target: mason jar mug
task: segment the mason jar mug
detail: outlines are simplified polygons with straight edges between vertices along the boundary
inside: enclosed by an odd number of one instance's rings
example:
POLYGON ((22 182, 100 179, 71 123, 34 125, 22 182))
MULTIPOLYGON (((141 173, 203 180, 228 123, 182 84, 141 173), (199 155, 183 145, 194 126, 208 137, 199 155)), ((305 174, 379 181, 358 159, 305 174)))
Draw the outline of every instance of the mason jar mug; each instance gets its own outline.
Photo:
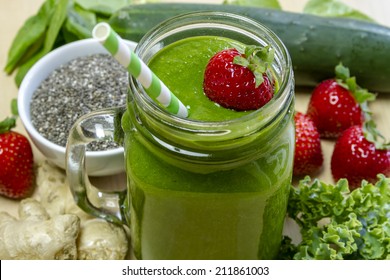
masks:
POLYGON ((85 115, 74 126, 69 137, 67 149, 67 172, 72 191, 79 206, 87 212, 110 221, 129 226, 132 249, 137 259, 271 259, 276 257, 281 241, 291 180, 294 149, 294 81, 290 57, 284 45, 273 32, 261 24, 243 16, 216 12, 199 12, 177 16, 152 29, 137 45, 135 52, 147 64, 163 49, 180 40, 200 36, 217 36, 231 39, 249 45, 271 46, 275 52, 272 70, 278 89, 271 101, 261 108, 235 118, 224 120, 209 120, 205 121, 178 117, 169 113, 151 99, 137 80, 130 77, 130 86, 127 106, 121 118, 127 186, 125 191, 117 193, 91 192, 86 190, 92 187, 85 172, 84 159, 85 145, 94 138, 113 138, 116 109, 110 109, 85 115), (93 130, 95 122, 103 125, 106 134, 98 133, 84 141, 82 126, 88 125, 93 130))

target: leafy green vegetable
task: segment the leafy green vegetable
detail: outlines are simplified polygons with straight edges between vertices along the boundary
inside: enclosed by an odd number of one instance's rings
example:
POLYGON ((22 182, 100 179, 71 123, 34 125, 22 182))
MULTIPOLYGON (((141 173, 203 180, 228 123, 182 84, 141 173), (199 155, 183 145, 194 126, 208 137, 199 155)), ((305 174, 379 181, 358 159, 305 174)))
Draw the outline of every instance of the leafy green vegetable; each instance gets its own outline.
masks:
POLYGON ((68 12, 68 16, 65 24, 65 28, 67 31, 75 36, 75 38, 80 39, 91 38, 91 32, 93 28, 97 22, 97 18, 95 13, 87 10, 85 10, 81 7, 77 5, 70 5, 68 12))
POLYGON ((81 6, 84 10, 88 10, 95 13, 102 14, 106 16, 110 16, 111 14, 117 10, 134 2, 135 1, 129 0, 109 0, 111 1, 103 0, 75 0, 76 3, 81 6))
POLYGON ((369 21, 374 23, 374 20, 368 16, 361 12, 356 10, 341 2, 337 0, 309 0, 306 4, 303 11, 304 13, 313 14, 319 16, 336 17, 340 17, 351 18, 369 21))
POLYGON ((125 6, 140 1, 132 0, 113 0, 109 1, 99 0, 46 0, 41 6, 36 14, 27 19, 16 35, 9 49, 6 65, 4 69, 7 74, 11 74, 15 69, 19 67, 18 71, 15 77, 15 81, 18 87, 29 69, 41 58, 53 49, 63 44, 77 40, 91 37, 91 32, 96 23, 102 21, 108 21, 109 17, 117 10, 125 6))
MULTIPOLYGON (((9 51, 5 70, 7 74, 11 74, 16 68, 20 67, 15 79, 16 84, 19 86, 26 73, 41 57, 56 47, 73 41, 90 37, 93 26, 98 22, 104 21, 108 22, 113 13, 130 4, 137 4, 153 2, 159 2, 156 0, 112 0, 108 1, 102 0, 45 0, 36 15, 29 18, 18 32, 13 41, 9 51)), ((358 15, 361 14, 335 0, 311 0, 306 7, 305 12, 321 15, 344 16, 358 15)), ((234 4, 244 6, 252 6, 266 8, 281 9, 280 3, 276 0, 224 0, 224 4, 234 4)), ((125 26, 123 18, 116 26, 125 26)), ((157 20, 151 17, 150 20, 157 20)))
POLYGON ((44 52, 47 53, 53 48, 62 25, 64 22, 66 18, 68 9, 69 0, 58 0, 54 13, 50 21, 46 36, 44 43, 44 52))
POLYGON ((17 101, 16 99, 12 99, 11 102, 11 110, 12 116, 10 117, 6 117, 4 120, 0 121, 0 134, 4 133, 9 131, 16 126, 16 119, 18 115, 17 101))
POLYGON ((27 60, 33 55, 35 51, 39 49, 43 44, 45 34, 47 26, 49 23, 54 7, 55 0, 48 0, 42 4, 36 15, 34 15, 27 19, 23 26, 19 30, 14 39, 9 49, 7 61, 5 68, 6 74, 11 74, 18 65, 27 60))
POLYGON ((281 10, 281 7, 278 1, 276 0, 224 0, 223 4, 231 4, 243 6, 252 6, 256 7, 265 8, 277 9, 281 10))
POLYGON ((52 50, 57 39, 59 33, 67 15, 67 11, 69 0, 57 0, 55 7, 54 12, 50 18, 50 19, 43 44, 43 48, 30 59, 20 67, 15 77, 15 81, 18 86, 20 85, 24 77, 30 68, 41 58, 46 54, 52 50))
POLYGON ((297 222, 301 228, 302 240, 298 245, 292 244, 291 239, 286 237, 282 245, 279 257, 285 259, 372 259, 390 259, 390 179, 378 174, 378 182, 374 185, 363 181, 361 187, 350 192, 347 181, 343 179, 333 185, 316 180, 312 181, 308 176, 300 182, 298 187, 292 187, 288 207, 288 215, 297 222))

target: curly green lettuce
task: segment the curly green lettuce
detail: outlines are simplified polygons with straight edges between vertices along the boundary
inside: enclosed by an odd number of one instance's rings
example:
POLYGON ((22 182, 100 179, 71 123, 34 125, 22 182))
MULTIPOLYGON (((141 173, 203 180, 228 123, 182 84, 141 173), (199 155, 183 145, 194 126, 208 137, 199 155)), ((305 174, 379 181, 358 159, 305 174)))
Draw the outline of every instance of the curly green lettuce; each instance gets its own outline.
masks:
POLYGON ((296 221, 301 229, 302 241, 295 246, 289 237, 285 237, 282 244, 279 259, 306 259, 311 260, 315 259, 328 260, 357 259, 375 260, 390 259, 390 179, 378 174, 378 180, 375 185, 363 180, 361 187, 350 192, 347 180, 343 179, 334 184, 327 184, 317 179, 312 181, 310 177, 301 180, 298 187, 291 187, 288 209, 288 216, 296 221))

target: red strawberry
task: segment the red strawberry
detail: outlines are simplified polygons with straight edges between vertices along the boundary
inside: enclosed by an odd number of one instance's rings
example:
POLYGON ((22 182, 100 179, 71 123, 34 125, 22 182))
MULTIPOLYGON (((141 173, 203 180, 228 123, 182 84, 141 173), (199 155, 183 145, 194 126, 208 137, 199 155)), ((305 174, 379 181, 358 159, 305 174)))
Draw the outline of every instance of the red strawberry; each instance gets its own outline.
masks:
POLYGON ((368 100, 372 100, 376 97, 366 90, 361 88, 356 84, 355 77, 350 77, 349 69, 339 64, 336 68, 336 79, 330 79, 322 82, 313 90, 309 103, 307 113, 312 119, 317 127, 318 130, 322 138, 336 138, 340 136, 342 132, 351 126, 356 125, 362 125, 364 118, 364 109, 368 100))
POLYGON ((16 132, 9 130, 15 126, 15 118, 7 118, 2 122, 0 122, 0 194, 10 198, 17 199, 24 198, 32 194, 34 186, 33 155, 31 145, 26 137, 16 132))
POLYGON ((295 148, 294 165, 293 172, 294 176, 302 176, 312 174, 317 171, 322 167, 323 161, 323 157, 320 139, 320 136, 312 120, 306 115, 297 111, 294 116, 295 124, 296 139, 295 148))
POLYGON ((346 130, 338 139, 335 145, 331 160, 331 166, 332 174, 335 180, 342 178, 347 178, 351 189, 359 187, 363 179, 373 183, 377 181, 377 174, 381 173, 386 176, 390 176, 390 150, 388 144, 382 145, 375 143, 376 136, 372 137, 372 131, 369 131, 370 128, 355 125, 346 130))
POLYGON ((206 95, 209 99, 224 107, 240 111, 251 110, 255 110, 263 106, 272 99, 274 91, 272 79, 266 74, 267 68, 272 62, 275 53, 267 47, 263 48, 262 47, 248 46, 245 51, 245 54, 240 53, 237 49, 229 49, 221 51, 214 55, 210 60, 205 70, 203 88, 206 95))

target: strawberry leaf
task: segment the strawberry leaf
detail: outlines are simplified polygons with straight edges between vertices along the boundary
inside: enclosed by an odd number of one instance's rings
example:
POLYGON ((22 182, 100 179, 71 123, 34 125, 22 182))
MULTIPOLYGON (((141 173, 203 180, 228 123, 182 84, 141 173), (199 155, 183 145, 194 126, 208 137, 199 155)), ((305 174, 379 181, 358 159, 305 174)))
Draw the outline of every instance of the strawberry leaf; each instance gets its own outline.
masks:
POLYGON ((357 89, 356 78, 354 77, 350 77, 345 80, 346 81, 347 89, 348 89, 353 92, 357 89))
POLYGON ((250 57, 254 54, 257 47, 258 46, 253 45, 250 45, 246 46, 246 47, 244 51, 245 57, 249 58, 250 57))
POLYGON ((10 131, 12 128, 16 126, 16 119, 13 117, 8 117, 1 121, 0 124, 0 134, 10 131))
POLYGON ((262 84, 264 80, 262 73, 260 71, 256 71, 254 72, 256 84, 255 85, 256 88, 262 84))
POLYGON ((359 104, 361 104, 367 101, 372 101, 376 99, 376 95, 363 88, 358 85, 356 81, 356 77, 352 76, 351 78, 349 68, 346 67, 341 63, 335 67, 336 82, 337 81, 339 85, 345 88, 351 92, 355 99, 359 104))
POLYGON ((365 103, 360 104, 362 110, 364 115, 364 121, 362 126, 363 132, 363 134, 366 140, 374 144, 376 149, 384 150, 390 148, 390 144, 386 143, 386 139, 385 138, 380 132, 377 128, 375 123, 372 117, 372 113, 369 109, 366 101, 365 103))
POLYGON ((246 67, 254 74, 255 78, 255 86, 256 88, 262 84, 264 80, 263 76, 271 66, 274 59, 275 51, 269 46, 264 47, 253 45, 246 46, 242 56, 237 56, 233 58, 233 63, 241 66, 246 67))
POLYGON ((376 96, 368 91, 367 89, 360 88, 356 90, 356 95, 355 97, 356 99, 359 103, 363 103, 367 101, 374 101, 376 98, 376 96))
POLYGON ((344 81, 350 78, 350 73, 349 68, 348 68, 344 66, 340 63, 340 64, 336 66, 335 70, 336 76, 336 78, 344 81))
POLYGON ((241 66, 248 67, 249 65, 249 61, 245 58, 241 56, 235 56, 233 60, 233 63, 241 66))
POLYGON ((0 123, 0 134, 4 133, 9 131, 16 126, 16 118, 18 114, 17 108, 17 104, 16 99, 12 99, 11 102, 11 109, 12 117, 7 117, 2 121, 0 123))
POLYGON ((386 139, 379 131, 376 127, 376 125, 372 117, 372 113, 368 106, 367 101, 373 101, 376 99, 376 95, 370 92, 366 89, 359 86, 356 81, 356 77, 352 76, 351 78, 349 69, 341 63, 335 67, 336 80, 338 83, 340 85, 347 89, 352 94, 356 101, 359 105, 364 115, 363 132, 364 136, 369 142, 374 143, 377 149, 390 149, 390 143, 386 143, 386 139))
POLYGON ((381 150, 386 150, 390 149, 390 143, 385 141, 387 140, 386 139, 380 132, 377 128, 375 123, 371 117, 371 115, 363 124, 363 133, 365 138, 370 142, 374 144, 375 144, 375 148, 381 150))

